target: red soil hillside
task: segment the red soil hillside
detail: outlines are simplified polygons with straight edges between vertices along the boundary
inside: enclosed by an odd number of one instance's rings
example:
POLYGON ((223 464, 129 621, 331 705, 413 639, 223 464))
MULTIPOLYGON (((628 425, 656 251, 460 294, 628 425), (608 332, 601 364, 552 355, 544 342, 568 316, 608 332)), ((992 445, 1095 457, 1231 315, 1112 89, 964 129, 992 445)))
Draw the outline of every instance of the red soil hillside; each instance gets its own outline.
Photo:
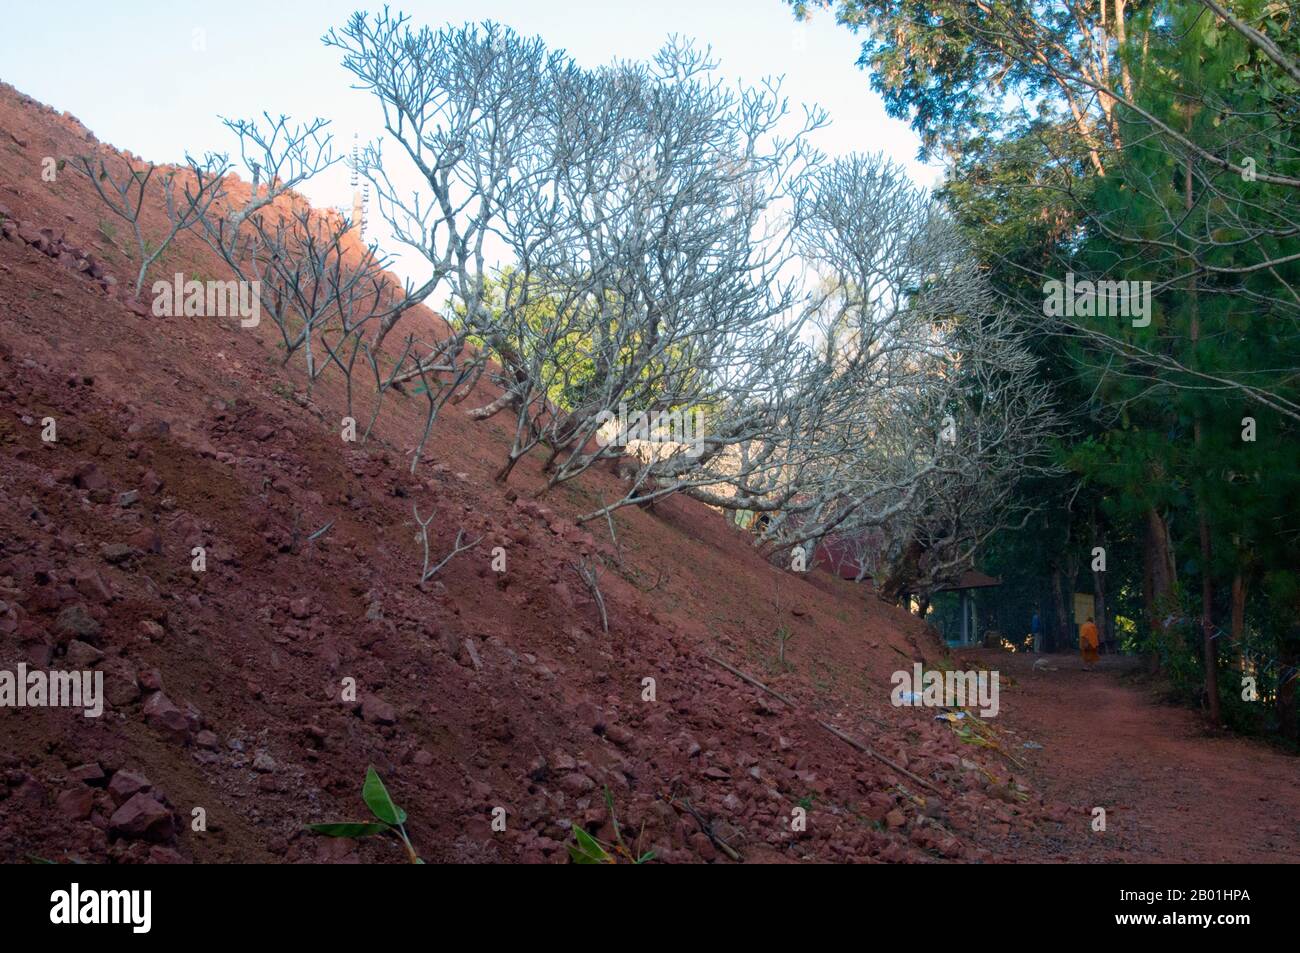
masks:
MULTIPOLYGON (((664 861, 728 860, 721 841, 745 860, 998 860, 1050 855, 1085 838, 1087 805, 1046 804, 998 752, 965 744, 930 711, 889 706, 890 672, 942 652, 924 625, 823 572, 801 576, 770 567, 720 515, 685 498, 617 514, 618 550, 603 526, 577 527, 572 520, 617 492, 616 477, 602 472, 534 501, 541 480, 533 459, 516 468, 508 491, 491 480, 508 446, 504 422, 473 423, 464 415, 488 390, 444 411, 416 475, 407 470, 423 417, 414 399, 393 398, 368 445, 338 439, 343 402, 337 374, 308 396, 297 364, 282 369, 269 321, 247 331, 235 319, 159 318, 134 313, 74 261, 90 252, 122 286, 133 272, 123 231, 69 164, 53 182, 41 181, 41 159, 90 152, 95 140, 78 122, 0 86, 0 211, 15 223, 0 243, 0 665, 104 670, 108 703, 100 719, 67 709, 0 709, 0 858, 152 862, 401 860, 391 842, 332 840, 303 831, 313 821, 362 819, 361 778, 373 763, 408 814, 411 839, 428 861, 564 861, 572 822, 612 839, 601 790, 610 788, 621 828, 664 861), (448 552, 459 528, 485 539, 421 590, 412 503, 431 513, 434 550, 448 552), (573 566, 584 556, 601 561, 610 633, 573 566), (794 703, 788 705, 735 676, 709 656, 752 674, 794 703), (776 666, 778 627, 790 626, 789 672, 776 666), (823 721, 907 770, 898 771, 832 734, 823 721), (190 549, 206 546, 207 572, 190 571, 190 549), (808 806, 807 832, 791 832, 791 811, 808 806), (492 572, 490 549, 505 547, 508 572, 492 572), (345 678, 356 679, 359 702, 340 701, 345 678), (44 417, 56 419, 57 443, 41 441, 44 417), (506 831, 490 830, 495 806, 506 808, 506 831), (207 832, 190 829, 196 807, 206 812, 207 832), (656 679, 656 701, 642 701, 644 678, 656 679), (304 537, 331 521, 331 529, 309 546, 304 537)), ((218 258, 186 233, 150 274, 225 275, 218 258)), ((162 210, 150 208, 145 230, 162 232, 162 210)))

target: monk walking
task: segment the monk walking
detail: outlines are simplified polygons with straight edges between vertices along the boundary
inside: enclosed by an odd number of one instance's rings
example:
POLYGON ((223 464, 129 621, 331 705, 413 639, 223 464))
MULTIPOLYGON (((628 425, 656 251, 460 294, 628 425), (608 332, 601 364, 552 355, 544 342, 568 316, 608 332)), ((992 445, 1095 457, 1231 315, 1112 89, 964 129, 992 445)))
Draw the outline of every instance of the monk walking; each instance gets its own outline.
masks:
POLYGON ((1099 661, 1099 641, 1098 630, 1092 617, 1089 617, 1080 630, 1080 644, 1082 655, 1085 665, 1090 666, 1099 661))

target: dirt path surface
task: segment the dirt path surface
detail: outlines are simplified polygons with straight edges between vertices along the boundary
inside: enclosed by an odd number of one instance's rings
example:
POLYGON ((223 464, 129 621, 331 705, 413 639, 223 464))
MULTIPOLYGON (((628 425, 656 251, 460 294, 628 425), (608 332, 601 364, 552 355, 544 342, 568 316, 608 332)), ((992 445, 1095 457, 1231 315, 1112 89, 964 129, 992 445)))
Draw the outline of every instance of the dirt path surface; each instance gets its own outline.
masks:
POLYGON ((1075 813, 1081 824, 1068 823, 1060 844, 1061 859, 1076 861, 1292 863, 1300 861, 1300 759, 1250 740, 1208 734, 1196 712, 1157 702, 1150 685, 1141 679, 1137 660, 1106 658, 1090 673, 1076 656, 1047 656, 1049 671, 1035 671, 1032 657, 984 651, 961 654, 1012 677, 1012 684, 1003 688, 998 728, 1011 730, 1018 743, 1033 742, 1044 747, 1017 750, 1045 797, 1086 809, 1075 813), (1106 833, 1090 830, 1091 806, 1106 807, 1106 833))

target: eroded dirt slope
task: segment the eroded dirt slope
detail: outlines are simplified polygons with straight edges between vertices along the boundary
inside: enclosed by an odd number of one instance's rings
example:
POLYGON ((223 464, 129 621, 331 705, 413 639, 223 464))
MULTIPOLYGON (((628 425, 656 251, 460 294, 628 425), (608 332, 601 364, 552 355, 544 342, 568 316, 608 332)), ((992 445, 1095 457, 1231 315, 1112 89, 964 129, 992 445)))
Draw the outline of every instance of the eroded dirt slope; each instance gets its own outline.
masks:
MULTIPOLYGON (((95 720, 64 709, 0 709, 0 859, 184 862, 400 860, 393 843, 329 840, 303 832, 310 821, 362 818, 360 779, 372 763, 409 814, 411 837, 429 861, 563 861, 572 822, 612 837, 600 791, 611 790, 621 826, 664 861, 728 860, 722 842, 744 859, 932 861, 1051 857, 1063 831, 1086 824, 1086 805, 1044 800, 999 754, 964 744, 930 712, 889 707, 889 672, 941 651, 923 624, 822 573, 796 575, 770 567, 720 515, 686 499, 617 515, 618 548, 602 526, 578 527, 573 518, 618 493, 615 476, 602 472, 536 500, 537 463, 526 460, 505 490, 490 479, 507 447, 503 423, 471 423, 463 410, 493 396, 485 389, 444 413, 418 472, 407 470, 422 419, 416 401, 395 399, 365 446, 338 439, 344 397, 336 379, 305 393, 300 367, 282 368, 269 325, 244 331, 234 319, 151 317, 120 294, 133 271, 125 232, 68 164, 53 183, 41 181, 41 159, 87 153, 96 143, 80 123, 0 86, 0 213, 14 223, 0 243, 0 663, 59 668, 91 666, 106 673, 107 711, 95 720), (421 588, 412 504, 427 516, 440 554, 462 529, 484 541, 421 588), (585 557, 600 563, 610 634, 573 566, 585 557), (817 722, 827 722, 905 769, 905 775, 835 737, 817 722), (729 673, 711 655, 760 679, 794 703, 788 705, 729 673), (788 671, 775 662, 779 626, 792 627, 788 671), (508 572, 492 572, 490 549, 504 547, 508 572), (807 831, 791 831, 792 809, 808 808, 807 831), (207 572, 191 571, 193 546, 207 550, 207 572), (492 808, 506 808, 506 831, 490 830, 492 808), (41 440, 43 419, 56 420, 57 442, 41 440), (195 807, 206 812, 207 832, 190 829, 195 807), (356 680, 357 701, 342 700, 344 680, 356 680), (645 678, 655 679, 655 701, 643 701, 645 678)), ((154 270, 221 277, 220 261, 186 234, 154 270)), ((146 231, 163 229, 157 207, 146 210, 146 231)), ((437 324, 430 311, 405 319, 437 324)))

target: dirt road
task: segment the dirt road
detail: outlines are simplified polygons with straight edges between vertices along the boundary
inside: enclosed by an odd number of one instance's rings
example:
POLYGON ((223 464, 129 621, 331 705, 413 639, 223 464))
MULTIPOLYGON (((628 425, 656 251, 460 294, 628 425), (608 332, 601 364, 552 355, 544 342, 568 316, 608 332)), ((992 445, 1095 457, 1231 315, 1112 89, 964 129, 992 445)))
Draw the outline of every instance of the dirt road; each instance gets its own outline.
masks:
POLYGON ((1031 776, 1049 798, 1080 808, 1065 827, 1057 858, 1079 861, 1172 862, 1300 862, 1300 759, 1251 740, 1208 734, 1196 712, 1156 701, 1149 685, 1139 677, 1137 660, 1107 657, 1089 673, 1076 655, 1045 656, 1051 671, 1034 671, 1032 656, 977 651, 958 655, 1011 676, 1012 684, 1002 688, 998 728, 1014 730, 1019 746, 1032 741, 1043 748, 1017 748, 1031 776), (1095 834, 1088 823, 1091 805, 1106 808, 1107 831, 1095 834))

